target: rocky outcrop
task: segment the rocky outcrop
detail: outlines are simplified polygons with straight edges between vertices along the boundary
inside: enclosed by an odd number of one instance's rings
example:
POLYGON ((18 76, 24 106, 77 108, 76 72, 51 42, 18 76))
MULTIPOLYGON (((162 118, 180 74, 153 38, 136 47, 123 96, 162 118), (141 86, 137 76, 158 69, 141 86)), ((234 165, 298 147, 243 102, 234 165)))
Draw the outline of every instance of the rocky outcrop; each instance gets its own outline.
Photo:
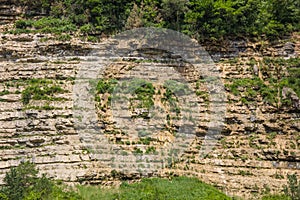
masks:
MULTIPOLYGON (((0 39, 1 46, 0 54, 0 181, 11 166, 17 166, 22 160, 29 160, 37 164, 38 168, 49 176, 69 182, 113 184, 117 184, 120 180, 130 180, 148 176, 194 175, 209 183, 213 184, 229 194, 248 198, 255 194, 260 194, 268 190, 279 192, 286 183, 286 175, 298 172, 300 168, 300 148, 299 97, 289 88, 283 89, 282 96, 291 99, 294 106, 278 106, 266 103, 259 93, 251 103, 242 101, 241 97, 247 96, 243 87, 238 88, 240 95, 234 95, 227 87, 227 112, 225 118, 225 124, 221 137, 211 152, 203 157, 198 156, 208 125, 205 116, 209 109, 209 104, 204 86, 191 81, 191 88, 200 88, 198 99, 201 120, 198 125, 197 136, 185 149, 184 154, 177 160, 171 160, 150 173, 145 173, 141 171, 118 171, 117 168, 106 164, 107 160, 116 159, 112 162, 121 166, 118 168, 137 168, 138 164, 142 170, 147 163, 145 160, 134 160, 127 164, 122 161, 131 152, 141 155, 150 154, 155 156, 155 150, 149 147, 162 148, 172 142, 173 136, 166 131, 154 140, 139 140, 115 131, 111 110, 106 104, 108 100, 108 94, 99 94, 99 99, 105 100, 103 104, 98 104, 98 128, 106 129, 107 140, 115 145, 116 149, 110 149, 106 156, 106 147, 96 152, 83 143, 81 135, 76 128, 76 121, 81 119, 74 119, 74 84, 79 67, 93 58, 85 57, 95 50, 95 44, 83 42, 74 38, 68 42, 55 41, 53 36, 41 34, 23 34, 19 35, 1 34, 0 39), (120 152, 119 157, 114 157, 112 152, 120 152), (34 96, 38 91, 41 96, 34 96)), ((261 74, 262 78, 267 75, 261 72, 261 62, 264 56, 280 57, 284 58, 295 57, 299 55, 299 39, 297 35, 294 43, 282 41, 277 44, 254 44, 242 41, 231 44, 230 51, 221 49, 221 53, 213 51, 218 61, 216 64, 225 85, 230 85, 234 80, 249 78, 261 74)), ((134 72, 135 68, 145 69, 149 66, 166 67, 166 63, 150 62, 139 52, 134 58, 116 61, 108 67, 106 73, 107 77, 114 78, 126 77, 126 73, 134 72)), ((143 115, 145 111, 136 109, 131 112, 136 116, 143 115)), ((156 96, 157 104, 165 91, 161 88, 160 95, 156 96)), ((93 145, 104 144, 100 141, 93 141, 93 145)), ((275 68, 270 67, 268 72, 275 73, 275 68)), ((106 50, 97 46, 99 52, 106 50)), ((169 76, 166 72, 160 76, 169 76)), ((182 76, 193 76, 188 73, 182 76)), ((154 167, 162 163, 155 163, 154 167)), ((287 72, 283 67, 282 72, 287 72)))
POLYGON ((1 0, 0 3, 0 24, 5 24, 10 23, 18 18, 22 13, 22 8, 18 5, 17 1, 11 0, 1 0))

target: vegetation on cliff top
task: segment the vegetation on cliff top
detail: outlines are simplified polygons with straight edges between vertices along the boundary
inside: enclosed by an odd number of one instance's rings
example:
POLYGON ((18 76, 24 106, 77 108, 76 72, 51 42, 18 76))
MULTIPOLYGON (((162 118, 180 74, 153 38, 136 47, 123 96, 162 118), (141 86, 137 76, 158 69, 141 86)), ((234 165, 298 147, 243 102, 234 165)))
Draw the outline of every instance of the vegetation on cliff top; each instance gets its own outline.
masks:
POLYGON ((18 20, 15 27, 19 30, 27 30, 31 29, 49 32, 63 32, 74 31, 76 26, 82 34, 97 34, 108 35, 132 28, 147 26, 151 26, 162 27, 180 31, 202 41, 206 39, 219 39, 229 37, 254 37, 263 35, 270 39, 274 39, 289 33, 300 30, 300 5, 299 1, 289 0, 270 0, 266 1, 252 0, 189 0, 146 0, 142 1, 120 0, 113 1, 103 0, 89 0, 85 1, 77 0, 58 0, 54 1, 46 0, 39 0, 35 1, 25 0, 16 0, 25 8, 25 17, 30 20, 18 20), (31 20, 33 16, 48 16, 35 22, 31 20))

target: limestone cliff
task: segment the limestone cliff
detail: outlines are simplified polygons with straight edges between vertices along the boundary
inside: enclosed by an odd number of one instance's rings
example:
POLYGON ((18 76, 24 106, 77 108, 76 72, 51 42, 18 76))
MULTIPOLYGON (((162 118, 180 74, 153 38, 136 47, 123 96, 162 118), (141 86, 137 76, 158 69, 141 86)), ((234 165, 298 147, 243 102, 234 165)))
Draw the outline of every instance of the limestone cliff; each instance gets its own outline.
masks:
MULTIPOLYGON (((291 88, 286 87, 279 93, 276 89, 274 99, 268 97, 262 89, 271 87, 270 77, 287 74, 289 66, 281 63, 277 64, 277 60, 299 58, 300 48, 300 37, 296 34, 286 40, 271 43, 236 41, 214 48, 206 46, 216 61, 216 66, 220 72, 227 93, 226 124, 222 132, 222 136, 212 151, 204 157, 198 156, 207 128, 207 120, 203 117, 198 126, 196 139, 186 149, 183 156, 179 160, 171 161, 153 174, 147 174, 137 171, 122 173, 98 159, 93 151, 82 143, 82 139, 75 128, 73 92, 76 76, 81 66, 87 61, 86 56, 99 47, 91 43, 81 41, 75 38, 68 42, 55 41, 55 37, 45 34, 24 34, 18 35, 0 34, 0 67, 0 180, 11 166, 16 166, 23 160, 29 160, 37 164, 38 168, 49 176, 67 182, 76 182, 114 184, 121 180, 133 180, 146 176, 193 175, 220 188, 229 194, 248 198, 269 190, 278 192, 286 182, 286 175, 300 171, 300 143, 299 98, 291 88)), ((116 128, 111 120, 112 115, 107 91, 98 94, 99 101, 97 105, 98 123, 104 125, 107 140, 124 152, 125 157, 130 150, 138 154, 154 153, 155 149, 151 148, 147 149, 147 145, 158 148, 172 142, 172 126, 160 137, 148 141, 135 139, 123 134, 116 128)), ((119 78, 139 67, 145 67, 149 64, 161 67, 166 63, 146 59, 142 53, 131 59, 116 61, 106 69, 106 78, 119 78)), ((192 89, 202 88, 196 100, 199 105, 201 117, 206 116, 208 99, 202 85, 195 80, 189 82, 192 89)), ((160 103, 167 89, 156 87, 154 101, 160 103)), ((143 111, 133 110, 131 115, 143 117, 143 111)), ((107 152, 100 152, 103 157, 107 152)), ((108 152, 107 159, 112 159, 108 152)))

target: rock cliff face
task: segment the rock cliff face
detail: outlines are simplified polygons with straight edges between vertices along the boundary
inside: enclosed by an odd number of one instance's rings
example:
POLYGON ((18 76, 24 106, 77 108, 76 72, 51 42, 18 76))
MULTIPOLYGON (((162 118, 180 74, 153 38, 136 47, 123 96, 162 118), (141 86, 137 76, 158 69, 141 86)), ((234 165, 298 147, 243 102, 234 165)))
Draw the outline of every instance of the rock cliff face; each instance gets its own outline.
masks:
MULTIPOLYGON (((198 156, 207 128, 207 121, 204 116, 208 111, 206 90, 200 91, 196 100, 200 109, 201 120, 197 128, 197 137, 186 148, 179 160, 173 160, 151 173, 143 173, 143 171, 129 171, 118 171, 112 166, 106 164, 105 159, 113 159, 111 152, 100 152, 101 158, 82 142, 82 137, 75 128, 77 119, 74 118, 74 86, 79 69, 87 60, 86 56, 97 48, 100 52, 105 51, 93 44, 74 39, 68 42, 55 41, 51 35, 37 34, 24 34, 18 35, 0 34, 1 47, 0 52, 0 181, 11 166, 16 166, 23 160, 29 160, 35 163, 41 171, 51 177, 72 183, 79 182, 91 183, 114 184, 121 180, 132 180, 147 176, 195 175, 204 181, 215 185, 229 194, 249 198, 269 190, 278 192, 286 182, 286 175, 300 171, 300 138, 299 99, 292 89, 285 87, 274 101, 266 98, 260 89, 271 85, 267 77, 278 76, 278 64, 266 64, 264 58, 275 59, 298 58, 300 51, 300 36, 295 34, 292 38, 272 44, 267 43, 231 42, 228 50, 217 47, 218 51, 211 50, 212 57, 216 59, 216 66, 226 87, 227 101, 225 124, 221 137, 211 152, 203 158, 198 156), (265 86, 258 86, 260 80, 264 80, 265 86), (285 105, 284 100, 291 102, 285 105), (244 82, 235 82, 242 79, 244 82)), ((107 91, 98 93, 99 101, 96 105, 99 123, 105 132, 107 141, 115 145, 125 158, 129 151, 138 154, 155 154, 155 149, 162 148, 168 143, 172 143, 171 125, 160 137, 152 138, 148 141, 135 139, 118 131, 111 119, 112 114, 107 91)), ((117 79, 138 68, 146 68, 149 63, 161 67, 164 63, 149 61, 140 53, 138 59, 116 61, 106 69, 106 77, 117 79)), ((154 101, 158 104, 166 93, 166 89, 156 87, 154 101)), ((142 110, 133 109, 132 116, 144 116, 142 110)), ((280 74, 286 74, 288 67, 281 63, 280 74)), ((197 81, 190 81, 191 88, 202 88, 201 83, 197 87, 197 81)), ((126 168, 125 163, 113 161, 114 164, 123 164, 118 168, 126 168)), ((140 163, 136 160, 131 163, 136 168, 140 163)))
POLYGON ((21 8, 16 1, 8 0, 1 0, 0 3, 0 24, 6 24, 11 22, 15 20, 22 14, 22 10, 21 8))

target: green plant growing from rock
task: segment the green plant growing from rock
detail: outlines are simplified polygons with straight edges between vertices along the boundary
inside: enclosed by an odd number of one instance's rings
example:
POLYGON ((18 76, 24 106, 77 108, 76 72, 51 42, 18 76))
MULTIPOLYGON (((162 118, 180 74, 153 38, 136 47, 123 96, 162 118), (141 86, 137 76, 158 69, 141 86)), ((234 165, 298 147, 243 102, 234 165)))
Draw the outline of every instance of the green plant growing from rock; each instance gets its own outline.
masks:
POLYGON ((153 96, 155 93, 155 89, 152 83, 144 81, 146 82, 143 83, 138 87, 134 90, 134 93, 137 97, 133 99, 136 99, 141 101, 140 107, 144 107, 148 109, 149 109, 154 105, 153 96))
POLYGON ((57 84, 55 84, 53 80, 45 79, 33 79, 26 81, 27 85, 27 87, 21 92, 22 96, 21 99, 23 104, 26 105, 30 103, 30 100, 39 100, 56 101, 60 101, 65 99, 63 98, 59 98, 54 96, 55 94, 59 94, 67 92, 57 84))
POLYGON ((264 75, 263 79, 258 77, 249 78, 237 79, 232 80, 230 84, 225 85, 232 94, 236 96, 240 96, 241 102, 245 104, 250 104, 257 100, 258 95, 262 97, 264 102, 274 106, 278 108, 283 104, 290 104, 290 99, 283 99, 282 92, 283 88, 286 87, 292 89, 300 98, 300 69, 299 71, 300 59, 298 58, 293 58, 287 59, 267 57, 263 59, 261 64, 264 75), (287 70, 288 74, 286 74, 282 71, 284 65, 287 70), (270 74, 272 70, 269 69, 274 68, 275 74, 270 74))
POLYGON ((151 146, 147 148, 145 153, 148 154, 154 154, 156 152, 156 148, 153 146, 151 146))
POLYGON ((100 79, 97 84, 96 89, 97 93, 102 94, 108 93, 111 94, 113 92, 115 85, 116 87, 117 81, 116 79, 100 79))
POLYGON ((260 78, 256 77, 252 78, 237 79, 233 80, 231 84, 227 84, 226 87, 236 96, 240 96, 242 102, 246 104, 256 101, 258 95, 260 95, 266 103, 271 103, 269 104, 274 105, 278 102, 277 95, 277 89, 275 85, 266 85, 260 78))
POLYGON ((141 118, 148 119, 149 117, 149 113, 150 109, 154 106, 154 102, 155 88, 152 83, 142 79, 133 79, 132 81, 128 83, 124 83, 121 87, 125 88, 124 89, 125 94, 128 94, 128 96, 130 104, 129 108, 134 114, 131 116, 134 118, 141 118))
POLYGON ((111 94, 113 93, 114 89, 117 84, 117 80, 115 79, 110 79, 104 78, 102 79, 101 79, 97 82, 94 81, 90 81, 90 84, 94 90, 92 90, 92 94, 93 92, 95 96, 95 101, 99 103, 97 106, 101 109, 102 109, 105 107, 107 108, 108 106, 111 102, 111 94), (101 97, 104 97, 105 94, 109 94, 104 99, 101 97))
POLYGON ((284 187, 284 191, 285 195, 286 195, 292 199, 290 200, 300 200, 300 183, 297 178, 297 176, 296 174, 292 174, 287 176, 288 180, 288 185, 284 187))
POLYGON ((142 154, 143 154, 143 152, 140 148, 136 148, 133 152, 135 155, 142 154))

